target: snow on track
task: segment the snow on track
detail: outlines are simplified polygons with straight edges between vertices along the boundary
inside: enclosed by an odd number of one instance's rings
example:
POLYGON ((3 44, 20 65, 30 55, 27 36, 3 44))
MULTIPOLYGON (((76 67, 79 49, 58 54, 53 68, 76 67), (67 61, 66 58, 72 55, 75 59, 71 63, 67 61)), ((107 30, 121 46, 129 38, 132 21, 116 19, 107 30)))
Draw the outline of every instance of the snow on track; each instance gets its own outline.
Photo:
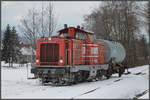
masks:
MULTIPOLYGON (((70 86, 53 86, 49 85, 45 86, 42 86, 37 79, 27 79, 27 71, 26 67, 14 68, 8 68, 2 67, 2 87, 1 89, 2 93, 1 94, 3 99, 11 99, 9 98, 18 99, 29 99, 27 98, 34 99, 54 99, 58 98, 67 99, 75 99, 82 98, 87 99, 85 98, 94 99, 112 98, 116 99, 120 98, 124 99, 133 98, 138 94, 141 93, 146 90, 149 89, 149 67, 150 66, 146 65, 145 66, 141 66, 134 68, 128 70, 132 73, 131 74, 125 75, 119 78, 118 74, 114 74, 111 78, 107 80, 105 79, 100 81, 92 82, 86 82, 70 86)), ((32 74, 29 75, 32 76, 32 74)))

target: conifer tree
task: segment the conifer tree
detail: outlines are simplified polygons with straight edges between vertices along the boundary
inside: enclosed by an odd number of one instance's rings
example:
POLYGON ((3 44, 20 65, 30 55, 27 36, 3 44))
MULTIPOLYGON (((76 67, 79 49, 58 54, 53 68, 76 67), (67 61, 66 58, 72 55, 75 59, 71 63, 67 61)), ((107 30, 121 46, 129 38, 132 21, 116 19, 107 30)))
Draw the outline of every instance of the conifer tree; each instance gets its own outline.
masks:
POLYGON ((6 61, 4 62, 9 63, 9 68, 10 66, 13 67, 13 63, 16 62, 17 62, 17 57, 18 59, 21 54, 20 50, 21 48, 19 46, 19 42, 20 44, 18 34, 17 35, 15 27, 12 28, 12 31, 9 25, 8 23, 6 30, 4 34, 4 38, 2 42, 3 43, 2 50, 2 61, 6 61))
POLYGON ((21 54, 20 49, 21 49, 19 45, 20 41, 19 42, 19 37, 16 31, 15 27, 13 27, 11 31, 11 42, 12 40, 11 45, 12 43, 11 48, 12 48, 11 51, 11 63, 13 67, 13 62, 17 62, 17 57, 18 59, 21 54))
MULTIPOLYGON (((11 42, 11 30, 9 24, 8 24, 4 33, 4 39, 2 41, 3 45, 2 46, 2 61, 5 61, 7 63, 10 63, 10 58, 11 54, 10 50, 11 46, 10 48, 11 42)), ((9 65, 10 65, 11 64, 9 64, 9 65)))

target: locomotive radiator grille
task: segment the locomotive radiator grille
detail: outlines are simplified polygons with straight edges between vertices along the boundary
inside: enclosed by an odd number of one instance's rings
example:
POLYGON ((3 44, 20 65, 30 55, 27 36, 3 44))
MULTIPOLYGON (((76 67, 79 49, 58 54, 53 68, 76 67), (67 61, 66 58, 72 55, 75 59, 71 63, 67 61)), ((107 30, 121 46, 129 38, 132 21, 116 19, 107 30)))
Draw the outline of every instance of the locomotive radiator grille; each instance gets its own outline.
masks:
POLYGON ((40 62, 58 62, 59 60, 59 44, 49 43, 43 43, 45 44, 41 44, 40 49, 40 62))

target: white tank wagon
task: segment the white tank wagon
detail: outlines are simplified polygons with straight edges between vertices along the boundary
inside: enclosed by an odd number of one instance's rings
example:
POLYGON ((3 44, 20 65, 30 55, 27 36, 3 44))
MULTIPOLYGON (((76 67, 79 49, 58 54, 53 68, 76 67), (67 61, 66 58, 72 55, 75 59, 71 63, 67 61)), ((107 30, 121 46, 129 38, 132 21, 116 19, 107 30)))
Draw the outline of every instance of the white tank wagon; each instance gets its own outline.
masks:
POLYGON ((119 42, 105 40, 101 39, 98 39, 99 42, 103 42, 104 44, 104 51, 105 57, 104 55, 105 59, 105 63, 109 63, 109 61, 113 58, 114 58, 116 62, 122 62, 125 58, 126 54, 125 49, 122 45, 123 44, 117 43, 119 42))

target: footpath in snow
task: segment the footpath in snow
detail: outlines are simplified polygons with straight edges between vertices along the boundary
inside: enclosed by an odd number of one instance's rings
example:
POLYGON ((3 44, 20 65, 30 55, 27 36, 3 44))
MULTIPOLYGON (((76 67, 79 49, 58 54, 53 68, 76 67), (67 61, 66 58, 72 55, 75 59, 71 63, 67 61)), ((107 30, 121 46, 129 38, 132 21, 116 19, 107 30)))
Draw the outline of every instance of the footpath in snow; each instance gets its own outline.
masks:
MULTIPOLYGON (((148 99, 149 97, 149 66, 147 65, 143 65, 145 66, 141 66, 134 68, 129 69, 130 73, 132 74, 124 75, 120 77, 119 79, 118 74, 114 74, 110 79, 104 79, 99 81, 91 82, 86 82, 70 86, 50 86, 52 85, 42 86, 40 83, 37 79, 27 79, 27 72, 31 78, 33 76, 30 72, 30 65, 28 71, 26 67, 27 66, 21 67, 10 68, 6 67, 2 67, 1 74, 2 72, 2 88, 1 92, 2 99, 52 99, 57 99, 55 98, 62 99, 131 99, 136 97, 136 96, 141 99, 148 99), (145 91, 147 92, 141 96, 138 97, 138 95, 144 92, 145 91)), ((20 66, 16 64, 15 66, 20 66)))

